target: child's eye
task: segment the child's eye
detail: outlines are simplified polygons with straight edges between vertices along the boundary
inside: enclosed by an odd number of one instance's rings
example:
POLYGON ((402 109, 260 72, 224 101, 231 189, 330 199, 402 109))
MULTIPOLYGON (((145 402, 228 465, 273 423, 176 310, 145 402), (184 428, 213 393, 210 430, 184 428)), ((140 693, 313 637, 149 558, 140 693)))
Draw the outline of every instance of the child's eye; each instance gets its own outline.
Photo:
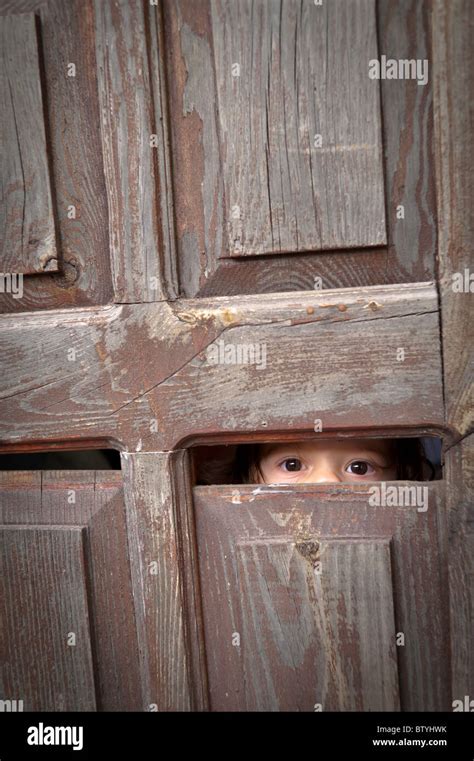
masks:
POLYGON ((366 461, 360 460, 358 461, 354 461, 347 466, 346 471, 352 474, 362 476, 369 474, 373 474, 376 470, 366 461))
POLYGON ((296 472, 302 470, 302 463, 300 459, 296 458, 287 458, 280 464, 286 472, 296 472))

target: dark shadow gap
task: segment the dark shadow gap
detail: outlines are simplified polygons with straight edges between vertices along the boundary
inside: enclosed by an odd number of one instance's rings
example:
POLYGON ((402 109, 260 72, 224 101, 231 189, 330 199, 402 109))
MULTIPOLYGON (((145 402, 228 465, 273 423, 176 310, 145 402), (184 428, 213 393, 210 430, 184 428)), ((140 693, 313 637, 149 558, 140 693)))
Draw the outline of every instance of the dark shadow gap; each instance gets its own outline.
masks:
POLYGON ((111 449, 93 450, 53 451, 29 453, 0 454, 0 471, 25 470, 121 470, 121 463, 119 451, 111 449))
MULTIPOLYGON (((290 476, 284 475, 294 462, 290 464, 288 459, 284 461, 284 470, 275 471, 275 467, 283 464, 277 463, 276 455, 271 473, 271 480, 267 480, 260 467, 263 461, 263 454, 267 453, 266 466, 269 466, 268 456, 271 452, 266 445, 287 445, 284 440, 280 442, 266 442, 232 445, 215 445, 190 447, 190 451, 193 465, 193 485, 219 485, 249 483, 299 483, 295 470, 290 476)), ((400 480, 429 481, 442 479, 442 439, 434 436, 397 438, 388 439, 364 437, 354 438, 354 450, 347 453, 348 466, 352 468, 350 475, 355 475, 353 470, 362 467, 353 465, 357 461, 357 453, 364 440, 369 444, 385 452, 384 457, 378 457, 378 462, 383 464, 382 472, 377 472, 377 462, 375 463, 373 476, 368 472, 361 477, 346 479, 339 457, 336 467, 340 478, 350 483, 359 483, 384 480, 400 480), (387 477, 382 474, 384 469, 387 477), (389 453, 384 451, 389 447, 389 453)), ((329 440, 322 437, 313 439, 315 445, 312 449, 313 440, 304 439, 306 467, 319 467, 318 452, 317 447, 324 447, 324 441, 327 441, 326 456, 331 445, 329 440)), ((351 440, 347 437, 337 440, 341 446, 346 446, 351 440)), ((292 442, 287 444, 289 450, 304 442, 292 442)), ((305 479, 303 470, 299 474, 305 479)))

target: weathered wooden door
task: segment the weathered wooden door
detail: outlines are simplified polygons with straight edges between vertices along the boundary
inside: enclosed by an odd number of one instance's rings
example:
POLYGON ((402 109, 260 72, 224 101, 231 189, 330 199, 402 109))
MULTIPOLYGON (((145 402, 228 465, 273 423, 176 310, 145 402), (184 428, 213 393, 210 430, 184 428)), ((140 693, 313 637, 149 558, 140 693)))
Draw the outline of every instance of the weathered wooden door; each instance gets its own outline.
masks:
POLYGON ((240 0, 0 0, 2 113, 7 149, 2 164, 2 203, 1 444, 4 453, 109 446, 121 449, 122 471, 0 473, 3 649, 1 699, 24 702, 24 710, 451 710, 452 701, 473 694, 472 623, 472 480, 469 289, 453 289, 453 274, 467 272, 473 229, 472 151, 473 9, 469 2, 240 0), (346 484, 272 487, 193 485, 191 446, 339 434, 375 436, 441 435, 445 443, 444 478, 429 485, 428 509, 369 505, 367 489, 346 484), (209 363, 208 346, 265 344, 267 365, 209 363), (370 62, 380 58, 429 62, 428 79, 369 77, 370 62))

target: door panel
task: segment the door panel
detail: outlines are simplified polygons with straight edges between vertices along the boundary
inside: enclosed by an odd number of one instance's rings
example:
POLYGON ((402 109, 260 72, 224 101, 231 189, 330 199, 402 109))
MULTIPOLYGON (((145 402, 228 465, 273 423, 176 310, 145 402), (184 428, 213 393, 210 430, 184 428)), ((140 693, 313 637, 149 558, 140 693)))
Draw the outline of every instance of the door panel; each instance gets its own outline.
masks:
POLYGON ((186 69, 190 72, 184 94, 185 102, 199 110, 205 91, 200 90, 199 71, 215 69, 217 128, 217 144, 204 140, 204 161, 219 169, 224 181, 223 225, 227 232, 221 256, 236 256, 382 245, 386 243, 379 84, 368 78, 366 61, 377 56, 375 4, 370 0, 356 0, 350 3, 325 3, 318 7, 314 3, 240 2, 226 1, 209 3, 214 59, 207 65, 208 47, 195 38, 186 24, 182 25, 180 41, 186 69), (336 213, 343 206, 345 215, 336 213))
POLYGON ((0 223, 3 239, 0 257, 2 272, 31 273, 58 270, 58 262, 45 130, 42 91, 34 13, 19 16, 0 17, 0 42, 2 49, 0 80, 0 96, 5 122, 5 132, 2 139, 12 150, 2 151, 2 162, 0 169, 4 191, 2 195, 0 209, 0 223))
POLYGON ((15 649, 7 654, 5 687, 6 694, 16 695, 23 700, 25 709, 54 711, 69 710, 89 711, 97 709, 95 695, 84 561, 84 531, 80 528, 30 526, 3 528, 1 537, 4 583, 2 620, 8 625, 7 641, 15 644, 15 649))
MULTIPOLYGON (((442 482, 430 485, 426 512, 410 506, 371 506, 367 486, 331 485, 195 487, 194 497, 211 702, 211 710, 312 710, 320 703, 323 711, 352 710, 449 710, 449 653, 446 551, 442 539, 445 529, 443 486, 442 482)), ((397 482, 396 487, 415 484, 397 482)))
MULTIPOLYGON (((308 710, 315 701, 329 710, 397 710, 399 706, 398 682, 389 541, 335 540, 310 535, 307 540, 291 545, 287 541, 267 539, 237 543, 234 550, 241 622, 242 671, 245 684, 246 710, 308 710), (317 572, 319 562, 325 573, 317 572)), ((224 694, 216 698, 215 708, 220 698, 223 708, 227 702, 224 694)), ((223 690, 228 687, 227 678, 223 678, 223 690)), ((213 640, 209 640, 209 650, 213 648, 213 640)))
POLYGON ((112 471, 10 472, 0 473, 0 503, 2 528, 2 619, 7 625, 2 692, 2 696, 24 700, 24 711, 141 710, 140 677, 125 514, 121 485, 121 473, 112 471))
POLYGON ((382 54, 390 58, 431 58, 430 36, 431 2, 347 2, 336 0, 322 4, 282 2, 204 2, 190 4, 185 0, 167 0, 163 4, 172 147, 173 183, 181 290, 188 296, 226 295, 311 289, 319 277, 323 288, 428 280, 434 276, 436 242, 431 77, 422 88, 413 80, 370 80, 368 62, 382 54), (320 133, 321 145, 314 138, 320 133))
MULTIPOLYGON (((18 6, 9 0, 0 0, 0 14, 4 24, 16 25, 21 12, 34 11, 37 33, 38 66, 41 72, 42 98, 44 115, 38 122, 39 133, 29 146, 22 144, 21 149, 26 159, 36 147, 44 125, 45 139, 50 176, 52 203, 56 219, 56 264, 50 256, 47 270, 41 277, 26 275, 23 282, 23 298, 15 298, 9 293, 0 293, 0 312, 21 312, 107 303, 113 298, 107 223, 107 201, 99 127, 100 119, 96 72, 94 18, 91 0, 45 0, 40 5, 36 0, 22 1, 18 6), (55 266, 59 271, 48 271, 55 266)), ((21 81, 27 73, 21 74, 23 68, 18 66, 11 78, 12 88, 19 93, 21 81)), ((34 204, 44 203, 47 197, 41 193, 34 196, 34 204)), ((9 152, 15 153, 17 140, 9 139, 9 152)), ((9 247, 7 261, 13 260, 9 247)), ((2 262, 0 270, 8 272, 2 262)), ((42 158, 38 153, 35 163, 42 158)))

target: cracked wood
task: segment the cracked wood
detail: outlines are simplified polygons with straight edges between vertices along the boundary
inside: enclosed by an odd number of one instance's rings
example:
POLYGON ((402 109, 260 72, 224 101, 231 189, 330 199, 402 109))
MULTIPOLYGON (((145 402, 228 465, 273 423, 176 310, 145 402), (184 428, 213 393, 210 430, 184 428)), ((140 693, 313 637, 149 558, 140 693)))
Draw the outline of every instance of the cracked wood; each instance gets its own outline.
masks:
POLYGON ((2 140, 6 147, 1 153, 2 159, 0 169, 3 188, 0 206, 0 226, 2 238, 0 246, 0 268, 3 273, 20 273, 29 274, 55 271, 59 270, 52 195, 49 171, 37 34, 34 13, 24 15, 0 17, 0 42, 2 53, 0 60, 0 98, 3 120, 2 140))
POLYGON ((100 309, 3 318, 0 328, 0 349, 6 361, 1 390, 2 445, 58 440, 104 439, 130 450, 154 451, 172 449, 185 440, 220 435, 227 438, 261 430, 313 431, 314 419, 323 417, 326 429, 443 427, 439 331, 436 289, 430 284, 359 289, 243 298, 231 307, 226 299, 184 300, 169 304, 118 305, 100 309), (219 338, 237 344, 266 343, 268 365, 264 375, 253 365, 212 365, 206 361, 206 348, 219 338), (402 363, 396 360, 396 352, 401 346, 407 355, 402 363), (268 394, 271 388, 272 404, 269 409, 268 394))

